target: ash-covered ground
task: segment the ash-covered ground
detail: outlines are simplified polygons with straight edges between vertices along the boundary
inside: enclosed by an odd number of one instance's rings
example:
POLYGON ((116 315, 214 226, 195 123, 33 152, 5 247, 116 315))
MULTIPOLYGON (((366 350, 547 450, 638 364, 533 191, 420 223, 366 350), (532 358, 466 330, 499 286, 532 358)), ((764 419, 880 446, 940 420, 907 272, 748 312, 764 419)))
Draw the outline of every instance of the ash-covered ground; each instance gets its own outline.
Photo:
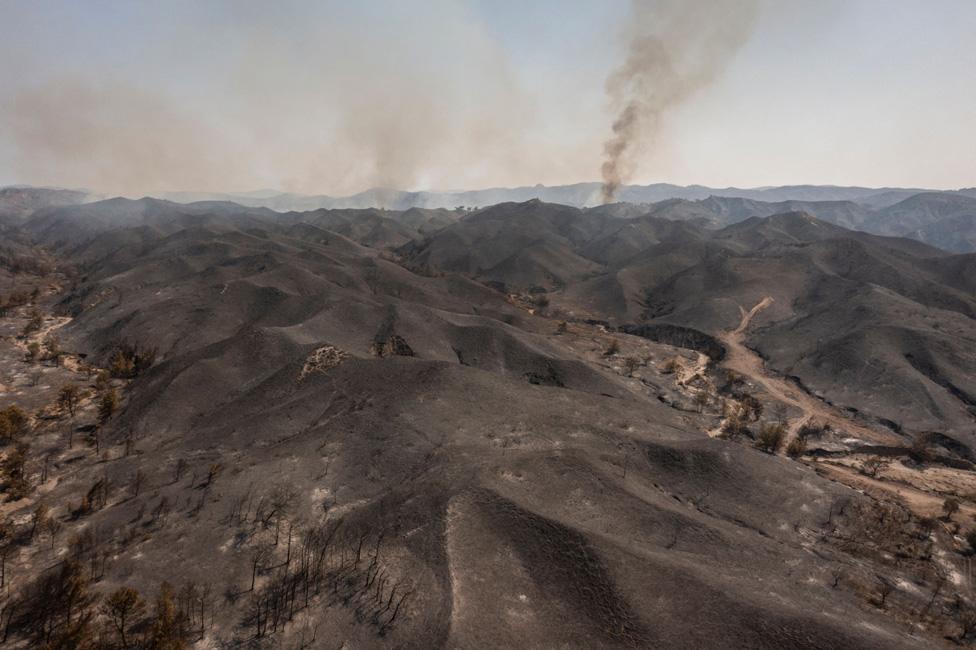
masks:
POLYGON ((693 219, 668 219, 629 205, 583 210, 534 201, 475 210, 323 210, 283 213, 232 204, 113 200, 82 205, 41 207, 7 226, 0 326, 4 493, 2 634, 10 647, 535 648, 619 647, 912 648, 970 642, 976 623, 970 568, 976 433, 976 293, 970 277, 974 255, 951 254, 920 242, 852 231, 799 212, 756 217, 720 228, 693 219))

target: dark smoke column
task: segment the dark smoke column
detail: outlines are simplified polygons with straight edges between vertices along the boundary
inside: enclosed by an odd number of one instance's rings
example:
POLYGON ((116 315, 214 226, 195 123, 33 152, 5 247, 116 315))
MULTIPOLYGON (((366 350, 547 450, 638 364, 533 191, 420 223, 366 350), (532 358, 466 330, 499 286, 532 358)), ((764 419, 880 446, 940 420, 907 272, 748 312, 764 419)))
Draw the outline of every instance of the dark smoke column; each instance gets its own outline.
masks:
POLYGON ((620 185, 630 179, 636 170, 638 156, 646 145, 654 140, 660 128, 662 115, 717 78, 733 55, 748 38, 758 12, 759 0, 633 0, 630 41, 626 59, 607 79, 606 90, 617 116, 612 125, 612 136, 604 144, 602 202, 612 202, 620 185))

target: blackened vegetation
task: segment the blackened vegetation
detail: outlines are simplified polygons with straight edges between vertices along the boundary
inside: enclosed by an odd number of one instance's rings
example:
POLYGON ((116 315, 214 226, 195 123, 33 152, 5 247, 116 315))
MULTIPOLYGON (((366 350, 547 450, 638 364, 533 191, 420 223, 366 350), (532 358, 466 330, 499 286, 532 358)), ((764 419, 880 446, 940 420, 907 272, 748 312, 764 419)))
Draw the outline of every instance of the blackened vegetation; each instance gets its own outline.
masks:
MULTIPOLYGON (((72 273, 72 281, 67 294, 57 303, 57 310, 75 319, 86 310, 107 302, 112 301, 114 308, 123 305, 123 293, 119 287, 88 282, 88 276, 72 273)), ((116 327, 125 322, 132 319, 130 315, 116 323, 116 327)), ((94 266, 88 270, 95 271, 98 266, 94 266)), ((69 272, 74 270, 68 268, 69 272)))
POLYGON ((108 504, 109 498, 114 490, 114 486, 107 475, 98 479, 94 482, 76 507, 72 508, 72 516, 76 519, 102 509, 108 504))
POLYGON ((27 465, 31 446, 29 440, 13 439, 12 444, 0 462, 0 493, 4 494, 11 500, 21 499, 29 495, 33 488, 29 470, 27 465))
POLYGON ((531 384, 538 385, 552 386, 561 388, 565 387, 565 383, 561 380, 552 364, 547 359, 546 364, 545 372, 541 373, 537 372, 528 372, 524 374, 525 379, 531 384))
POLYGON ((848 571, 837 571, 833 586, 844 585, 859 593, 872 605, 913 623, 945 630, 947 638, 962 640, 968 638, 976 628, 976 607, 962 598, 950 581, 951 565, 938 561, 937 537, 944 534, 951 512, 948 499, 944 521, 916 517, 905 507, 894 502, 841 498, 833 503, 821 528, 822 539, 853 557, 868 560, 872 565, 884 567, 884 574, 866 571, 867 564, 853 564, 848 571), (907 593, 900 585, 905 581, 898 579, 899 573, 912 576, 913 585, 907 593))
POLYGON ((692 448, 681 449, 673 446, 643 441, 639 446, 642 451, 651 471, 655 475, 680 477, 683 481, 703 489, 733 483, 738 479, 719 453, 708 449, 692 448))
POLYGON ((90 591, 90 581, 82 564, 75 560, 68 560, 41 575, 19 602, 7 612, 7 623, 4 635, 5 641, 11 629, 22 633, 33 641, 37 647, 77 647, 90 638, 93 615, 92 606, 96 598, 90 591))
POLYGON ((141 345, 123 340, 117 344, 109 359, 109 371, 113 377, 130 379, 139 375, 154 364, 157 353, 156 348, 141 345))
POLYGON ((643 300, 640 303, 644 310, 641 315, 641 319, 649 320, 666 316, 674 312, 676 307, 674 300, 669 297, 659 298, 655 290, 650 289, 645 292, 643 300))
POLYGON ((387 312, 373 340, 370 350, 372 354, 379 357, 400 356, 415 356, 414 352, 404 338, 395 332, 397 317, 397 311, 395 306, 391 304, 387 306, 387 312))
MULTIPOLYGON (((924 434, 929 444, 936 447, 941 447, 950 453, 962 459, 972 462, 976 462, 976 456, 969 446, 955 439, 942 434, 938 432, 928 432, 924 434)), ((964 467, 967 469, 973 469, 970 467, 964 467)))
POLYGON ((31 293, 24 291, 16 291, 6 296, 0 296, 0 317, 6 317, 10 311, 19 307, 27 305, 34 299, 31 293))
POLYGON ((52 272, 54 265, 47 257, 35 249, 31 249, 30 252, 19 252, 9 248, 0 248, 0 268, 15 274, 26 274, 38 276, 43 276, 52 272))
POLYGON ((402 336, 394 334, 379 348, 378 356, 384 357, 391 356, 416 356, 413 350, 402 336))
POLYGON ((235 502, 225 522, 239 526, 238 540, 249 548, 250 584, 233 597, 250 593, 242 625, 258 639, 283 631, 298 613, 311 608, 341 606, 352 609, 357 622, 374 628, 378 635, 385 635, 404 618, 415 590, 411 582, 404 578, 399 567, 388 560, 387 545, 394 541, 382 527, 357 523, 351 524, 339 518, 314 524, 303 524, 295 514, 298 495, 293 489, 283 485, 258 498, 249 492, 235 502))
POLYGON ((917 353, 907 353, 903 356, 913 368, 935 383, 943 387, 954 397, 964 404, 970 412, 976 415, 976 397, 953 383, 942 374, 932 360, 931 355, 923 349, 917 353))
POLYGON ((889 557, 892 564, 907 560, 917 561, 929 559, 933 545, 929 537, 934 527, 930 522, 917 518, 905 507, 895 503, 882 501, 868 502, 852 499, 839 499, 833 503, 824 525, 824 533, 827 538, 853 555, 872 556, 876 554, 889 557))
MULTIPOLYGON (((195 638, 203 638, 208 625, 212 627, 218 605, 212 585, 187 582, 176 593, 168 583, 162 582, 151 614, 137 590, 125 585, 110 593, 100 593, 98 586, 112 560, 127 543, 114 531, 93 524, 71 536, 63 559, 41 570, 35 578, 0 602, 0 625, 2 629, 2 643, 12 640, 28 641, 31 647, 52 649, 107 650, 122 648, 134 650, 182 650, 195 638)), ((43 535, 49 536, 53 553, 55 536, 60 528, 59 520, 42 503, 34 513, 30 528, 8 536, 22 544, 29 544, 43 535)))
POLYGON ((357 622, 374 627, 379 635, 384 636, 405 613, 405 607, 415 591, 409 582, 398 577, 396 569, 387 564, 383 555, 384 533, 370 530, 346 530, 341 521, 310 527, 299 534, 298 543, 292 546, 290 533, 285 558, 276 560, 269 557, 264 563, 255 563, 256 571, 269 577, 266 583, 252 593, 244 623, 252 627, 256 637, 260 638, 282 630, 295 614, 314 605, 328 607, 340 605, 353 609, 357 622))
MULTIPOLYGON (((730 410, 723 425, 723 433, 728 437, 733 439, 742 436, 756 438, 749 424, 758 423, 763 414, 764 406, 755 396, 747 392, 744 380, 734 372, 729 371, 721 374, 717 383, 717 387, 719 394, 730 398, 738 404, 738 408, 730 410)), ((815 435, 812 428, 805 431, 801 430, 799 438, 804 440, 808 437, 815 435)))
POLYGON ((553 598, 571 601, 580 612, 585 612, 593 629, 611 641, 634 647, 647 647, 647 631, 635 612, 618 592, 604 562, 583 535, 554 521, 522 509, 514 503, 492 492, 480 491, 477 499, 488 514, 499 521, 497 529, 508 535, 524 566, 531 572, 533 580, 553 598))
POLYGON ((694 350, 705 354, 714 364, 723 360, 726 354, 726 349, 717 339, 703 332, 690 328, 667 324, 643 324, 641 325, 624 325, 619 328, 621 332, 643 337, 652 341, 694 350))

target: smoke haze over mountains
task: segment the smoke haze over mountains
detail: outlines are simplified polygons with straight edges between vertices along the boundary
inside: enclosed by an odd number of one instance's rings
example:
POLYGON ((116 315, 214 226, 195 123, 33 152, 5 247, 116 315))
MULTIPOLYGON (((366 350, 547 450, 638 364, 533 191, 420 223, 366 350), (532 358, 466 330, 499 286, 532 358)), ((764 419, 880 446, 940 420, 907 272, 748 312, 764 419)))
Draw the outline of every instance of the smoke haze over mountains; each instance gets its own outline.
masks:
POLYGON ((970 37, 976 11, 969 2, 945 2, 936 13, 911 3, 839 3, 741 3, 612 2, 533 3, 440 0, 428 3, 277 3, 274 8, 223 3, 105 3, 93 7, 61 2, 13 3, 3 8, 9 29, 0 47, 0 182, 85 188, 107 194, 139 195, 181 190, 220 192, 265 189, 344 196, 372 187, 445 190, 594 181, 602 162, 608 185, 660 181, 744 186, 820 183, 947 188, 970 186, 976 165, 972 113, 976 89, 960 82, 976 62, 970 37), (930 120, 935 97, 940 115, 930 120))
MULTIPOLYGON (((394 3, 351 11, 334 2, 315 10, 300 6, 235 8, 221 15, 213 8, 183 6, 186 22, 178 25, 144 6, 139 12, 163 23, 157 41, 130 46, 138 64, 113 66, 108 72, 94 64, 101 54, 88 50, 83 60, 52 73, 39 62, 25 61, 32 77, 6 93, 2 121, 18 180, 93 188, 106 193, 135 194, 172 189, 218 189, 274 186, 293 190, 320 187, 413 186, 470 160, 532 176, 541 169, 538 159, 513 155, 533 118, 532 99, 517 87, 504 55, 462 3, 443 1, 405 9, 394 3), (162 79, 154 69, 169 67, 162 79)), ((14 10, 28 15, 32 10, 24 5, 14 10)))

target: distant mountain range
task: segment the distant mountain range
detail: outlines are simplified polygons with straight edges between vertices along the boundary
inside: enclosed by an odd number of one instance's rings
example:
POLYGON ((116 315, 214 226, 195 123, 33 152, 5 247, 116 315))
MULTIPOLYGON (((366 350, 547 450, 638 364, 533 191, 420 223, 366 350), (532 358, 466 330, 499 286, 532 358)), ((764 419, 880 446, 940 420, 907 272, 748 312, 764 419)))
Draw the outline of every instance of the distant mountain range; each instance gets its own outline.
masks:
MULTIPOLYGON (((600 183, 580 183, 571 185, 551 186, 538 185, 509 188, 438 192, 422 191, 413 192, 384 188, 375 188, 353 195, 340 197, 276 192, 272 190, 236 193, 178 192, 163 193, 158 197, 182 203, 213 200, 230 201, 253 207, 266 207, 281 211, 326 208, 382 208, 400 210, 416 207, 429 208, 484 207, 504 202, 522 202, 534 199, 578 207, 590 207, 600 204, 600 183)), ((682 186, 665 183, 646 185, 628 185, 621 188, 618 194, 619 201, 633 203, 652 203, 670 199, 700 200, 713 196, 740 198, 768 202, 795 201, 853 201, 872 208, 887 207, 919 193, 933 191, 922 188, 881 188, 802 185, 750 188, 715 188, 699 185, 682 186)), ((948 193, 976 196, 976 187, 948 193)))
MULTIPOLYGON (((964 253, 976 251, 976 188, 946 191, 911 188, 880 188, 803 185, 754 188, 712 188, 698 185, 684 186, 662 184, 623 186, 619 193, 620 203, 610 206, 597 206, 600 186, 597 182, 561 186, 533 186, 450 192, 410 192, 379 188, 344 197, 282 193, 271 190, 235 193, 165 192, 156 197, 181 204, 223 202, 251 208, 262 208, 280 212, 303 212, 325 209, 385 210, 436 209, 478 209, 502 203, 536 200, 579 208, 609 210, 614 217, 632 217, 649 214, 673 220, 688 220, 716 229, 756 216, 762 217, 790 211, 803 211, 830 223, 875 234, 912 238, 951 252, 964 253)), ((0 188, 0 223, 22 220, 37 209, 95 201, 102 197, 77 191, 22 187, 0 188)))
MULTIPOLYGON (((944 191, 915 188, 881 188, 804 185, 751 188, 714 188, 698 185, 659 184, 622 186, 618 194, 619 202, 643 206, 660 216, 672 219, 700 218, 718 228, 752 216, 767 216, 787 211, 802 210, 831 223, 876 234, 910 237, 953 252, 970 252, 976 250, 976 188, 944 191)), ((480 208, 507 202, 525 202, 533 199, 581 208, 599 205, 600 183, 582 183, 562 186, 532 186, 452 192, 410 192, 379 188, 344 197, 282 193, 266 191, 221 194, 180 192, 163 194, 161 198, 183 203, 201 201, 228 201, 251 207, 264 207, 279 211, 306 211, 318 209, 379 208, 391 210, 454 208, 480 208)))

